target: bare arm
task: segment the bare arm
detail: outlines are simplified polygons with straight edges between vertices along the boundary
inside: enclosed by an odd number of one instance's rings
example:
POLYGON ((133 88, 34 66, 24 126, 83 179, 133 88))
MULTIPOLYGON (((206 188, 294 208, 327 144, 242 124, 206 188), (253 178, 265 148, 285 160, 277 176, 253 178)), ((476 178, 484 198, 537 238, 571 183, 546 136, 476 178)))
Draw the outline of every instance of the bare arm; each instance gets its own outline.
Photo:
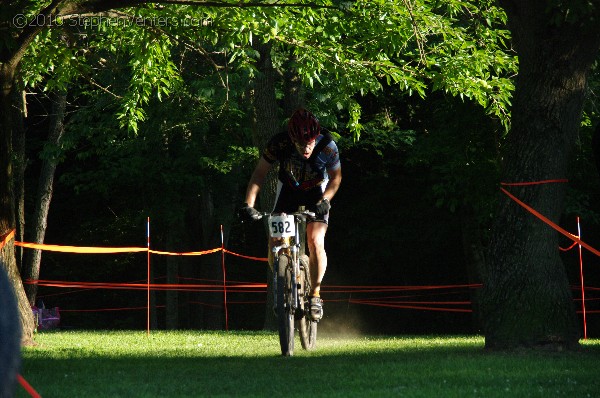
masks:
POLYGON ((341 183, 342 177, 341 167, 334 170, 328 171, 329 179, 323 195, 325 199, 326 198, 331 201, 331 200, 335 195, 338 190, 341 183))
POLYGON ((271 164, 261 157, 250 179, 246 192, 245 203, 249 206, 254 208, 256 200, 258 194, 267 174, 271 167, 271 164))

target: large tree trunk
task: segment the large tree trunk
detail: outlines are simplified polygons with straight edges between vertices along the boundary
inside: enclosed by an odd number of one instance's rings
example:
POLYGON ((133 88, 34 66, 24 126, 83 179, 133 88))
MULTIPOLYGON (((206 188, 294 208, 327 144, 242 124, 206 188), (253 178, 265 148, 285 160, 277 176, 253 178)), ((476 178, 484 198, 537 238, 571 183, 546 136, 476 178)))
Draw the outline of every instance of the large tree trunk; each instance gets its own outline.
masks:
MULTIPOLYGON (((11 159, 13 151, 12 140, 14 129, 12 118, 15 107, 13 103, 16 73, 22 59, 31 43, 44 28, 44 24, 31 24, 18 31, 7 29, 8 35, 14 35, 14 41, 4 40, 0 41, 0 237, 16 229, 13 164, 11 159)), ((31 309, 25 293, 17 265, 14 248, 14 241, 11 240, 0 252, 0 256, 14 289, 17 300, 22 330, 22 344, 33 344, 34 321, 31 309)), ((59 2, 54 2, 40 11, 42 16, 47 17, 55 12, 59 2)), ((3 15, 2 23, 8 22, 9 14, 3 15)))
MULTIPOLYGON (((15 239, 19 241, 24 241, 25 227, 25 172, 27 164, 25 149, 25 139, 24 118, 26 114, 25 91, 16 87, 13 91, 13 98, 14 104, 12 120, 13 130, 13 150, 15 163, 14 164, 14 182, 16 213, 16 232, 15 239)), ((23 271, 24 247, 17 247, 17 264, 20 271, 23 271)))
POLYGON ((17 377, 19 370, 21 361, 20 334, 20 328, 16 302, 11 284, 6 276, 3 265, 0 259, 0 307, 2 310, 0 312, 0 364, 0 397, 13 397, 17 383, 17 377))
MULTIPOLYGON (((483 279, 482 275, 484 274, 486 269, 485 258, 485 247, 482 239, 483 229, 476 218, 473 210, 471 206, 466 205, 461 208, 460 216, 462 244, 465 258, 468 280, 469 285, 481 284, 483 279)), ((473 329, 477 331, 481 330, 481 322, 480 299, 481 290, 476 288, 470 288, 469 293, 471 300, 471 305, 473 312, 472 321, 473 329)))
MULTIPOLYGON (((254 132, 253 136, 254 142, 261 153, 269 139, 277 133, 280 128, 277 103, 275 92, 275 84, 276 74, 272 64, 270 43, 262 44, 253 45, 255 49, 259 52, 260 58, 256 65, 259 73, 254 82, 254 132)), ((277 170, 274 166, 270 171, 261 189, 260 196, 260 203, 263 211, 269 211, 273 210, 277 183, 277 170)), ((269 266, 266 271, 267 285, 267 291, 264 330, 276 330, 276 319, 273 312, 272 270, 269 266)), ((266 234, 268 229, 264 228, 266 234)))
MULTIPOLYGON (((549 15, 545 2, 527 1, 504 1, 520 66, 513 103, 512 124, 504 157, 503 181, 508 183, 521 182, 535 182, 566 178, 570 155, 574 147, 580 121, 587 75, 600 45, 598 30, 600 26, 595 22, 572 25, 568 21, 556 22, 560 14, 549 15), (596 31, 585 31, 585 26, 596 31)), ((572 347, 577 345, 579 334, 575 312, 564 267, 559 256, 557 233, 506 196, 502 196, 488 251, 488 271, 485 276, 482 298, 486 347, 496 349, 530 346, 572 347)), ((561 215, 566 187, 565 183, 545 183, 545 184, 509 187, 509 191, 557 224, 561 215)))
MULTIPOLYGON (((0 59, 0 236, 6 235, 15 229, 16 225, 15 214, 15 207, 13 186, 14 182, 13 178, 12 149, 12 135, 13 129, 11 116, 13 111, 11 91, 13 87, 16 65, 4 63, 0 59)), ((26 297, 16 261, 13 238, 0 250, 0 259, 6 270, 14 290, 20 315, 22 334, 22 343, 26 345, 33 343, 34 320, 32 312, 26 297)))
MULTIPOLYGON (((48 139, 46 145, 50 146, 51 149, 49 157, 43 160, 38 185, 38 190, 34 207, 34 216, 31 225, 32 233, 31 231, 30 240, 35 243, 43 243, 47 227, 47 221, 53 193, 54 178, 56 169, 59 159, 59 150, 64 132, 64 122, 66 106, 66 92, 54 94, 50 119, 48 139)), ((23 269, 23 277, 25 281, 30 280, 34 281, 39 279, 40 267, 42 255, 42 250, 33 249, 28 252, 25 265, 23 269)), ((26 295, 31 306, 35 304, 38 287, 37 283, 26 283, 25 287, 26 295)))

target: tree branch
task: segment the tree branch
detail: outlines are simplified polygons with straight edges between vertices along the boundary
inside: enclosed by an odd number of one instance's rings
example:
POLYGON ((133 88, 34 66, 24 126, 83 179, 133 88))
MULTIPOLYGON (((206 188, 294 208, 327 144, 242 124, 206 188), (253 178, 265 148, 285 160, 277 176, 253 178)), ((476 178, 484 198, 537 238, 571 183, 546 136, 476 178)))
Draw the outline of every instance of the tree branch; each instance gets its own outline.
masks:
MULTIPOLYGON (((19 63, 26 52, 28 47, 38 34, 45 28, 44 24, 30 24, 32 23, 26 25, 18 36, 16 48, 8 54, 8 58, 2 62, 14 69, 19 63)), ((62 0, 54 0, 47 7, 40 11, 38 15, 47 18, 54 14, 56 10, 59 6, 62 0)))

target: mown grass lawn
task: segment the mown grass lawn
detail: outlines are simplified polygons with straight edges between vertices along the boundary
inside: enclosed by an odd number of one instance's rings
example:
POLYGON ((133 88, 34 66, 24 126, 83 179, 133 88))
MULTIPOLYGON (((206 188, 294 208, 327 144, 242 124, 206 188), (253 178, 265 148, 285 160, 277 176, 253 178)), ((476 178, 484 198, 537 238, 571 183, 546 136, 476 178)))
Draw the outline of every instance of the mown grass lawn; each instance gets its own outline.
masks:
MULTIPOLYGON (((60 331, 36 335, 37 346, 24 349, 21 375, 44 397, 277 397, 281 396, 374 397, 600 397, 600 340, 583 341, 580 352, 531 352, 493 353, 484 351, 482 336, 371 336, 351 337, 319 336, 317 350, 309 352, 302 351, 298 340, 295 357, 280 357, 277 334, 265 332, 218 332, 196 331, 152 332, 150 336, 140 331, 60 331)), ((25 390, 19 386, 17 397, 27 397, 25 390)))

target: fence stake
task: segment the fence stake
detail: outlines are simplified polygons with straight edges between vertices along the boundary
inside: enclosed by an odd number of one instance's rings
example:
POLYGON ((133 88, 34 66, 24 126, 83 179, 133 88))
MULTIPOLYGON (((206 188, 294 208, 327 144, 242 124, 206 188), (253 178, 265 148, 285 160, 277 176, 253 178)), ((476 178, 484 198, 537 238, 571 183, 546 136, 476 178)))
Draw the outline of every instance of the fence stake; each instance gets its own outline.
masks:
POLYGON ((147 336, 151 335, 150 334, 150 280, 151 276, 150 271, 150 216, 147 219, 147 336))
POLYGON ((223 282, 224 302, 225 322, 225 326, 227 332, 228 330, 228 316, 227 299, 226 278, 225 257, 224 242, 223 225, 220 226, 221 230, 221 244, 222 262, 223 282))
MULTIPOLYGON (((586 314, 585 299, 584 278, 583 274, 582 255, 582 248, 581 244, 578 245, 579 249, 580 271, 581 288, 582 298, 583 325, 584 329, 584 340, 587 340, 587 329, 586 314)), ((579 215, 577 218, 578 238, 581 239, 581 235, 580 220, 579 215)))

